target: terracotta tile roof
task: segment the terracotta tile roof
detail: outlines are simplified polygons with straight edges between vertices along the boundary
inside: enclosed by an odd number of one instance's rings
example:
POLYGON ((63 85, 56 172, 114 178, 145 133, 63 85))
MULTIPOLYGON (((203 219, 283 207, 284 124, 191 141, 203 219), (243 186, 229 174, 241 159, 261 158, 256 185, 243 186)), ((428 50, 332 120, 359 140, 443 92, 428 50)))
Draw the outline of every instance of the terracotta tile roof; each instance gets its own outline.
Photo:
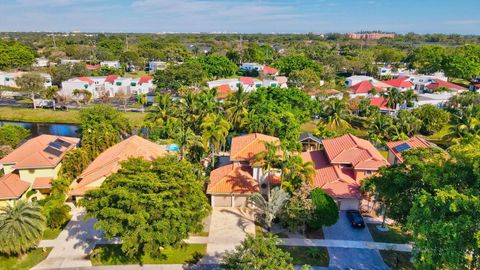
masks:
POLYGON ((371 100, 370 105, 373 106, 383 109, 388 110, 395 110, 387 106, 388 102, 388 99, 381 97, 372 97, 371 100))
POLYGON ((355 94, 364 93, 369 93, 372 89, 376 89, 378 92, 382 92, 383 90, 383 89, 379 87, 375 87, 370 81, 366 80, 364 80, 350 87, 350 91, 355 94))
POLYGON ((271 185, 280 185, 282 180, 281 177, 281 175, 272 174, 268 176, 267 179, 271 185))
POLYGON ((316 173, 314 177, 313 183, 315 187, 319 187, 325 190, 330 195, 337 198, 359 198, 361 194, 358 183, 354 180, 353 169, 345 168, 341 169, 331 165, 324 151, 314 151, 310 152, 304 152, 300 155, 305 163, 310 161, 314 164, 316 173))
POLYGON ((230 161, 249 161, 253 159, 257 154, 264 151, 265 147, 264 142, 276 142, 280 143, 280 140, 276 137, 266 135, 258 133, 252 133, 254 134, 249 134, 241 136, 234 137, 232 140, 230 155, 230 161))
POLYGON ((372 84, 376 87, 383 88, 381 89, 386 89, 391 87, 392 86, 384 82, 380 81, 374 81, 372 84))
POLYGON ((435 146, 435 145, 418 136, 415 136, 411 138, 410 139, 401 141, 387 142, 386 144, 389 149, 389 151, 393 153, 397 158, 400 162, 403 162, 403 158, 401 153, 396 150, 395 147, 405 143, 409 145, 411 149, 412 148, 423 148, 435 146))
POLYGON ((252 168, 249 166, 245 166, 238 163, 233 163, 220 167, 212 171, 210 175, 210 182, 207 188, 207 194, 229 194, 233 193, 242 194, 248 194, 258 192, 259 190, 258 182, 253 178, 252 173, 252 168))
POLYGON ((20 180, 20 178, 18 174, 14 173, 9 173, 0 178, 0 200, 17 199, 21 197, 23 193, 24 193, 29 189, 30 185, 30 183, 20 180))
POLYGON ((276 78, 275 76, 275 80, 281 85, 282 84, 284 84, 288 82, 288 78, 284 76, 278 76, 276 78))
POLYGON ((77 79, 88 83, 89 84, 93 84, 94 82, 94 81, 87 77, 78 77, 77 79))
POLYGON ((153 80, 153 76, 143 76, 139 79, 138 83, 141 84, 151 82, 149 81, 153 80))
POLYGON ((231 94, 235 92, 230 88, 231 87, 227 84, 224 84, 217 87, 216 86, 217 94, 217 98, 220 99, 225 99, 231 94))
POLYGON ((108 75, 105 80, 105 81, 111 83, 109 84, 113 84, 116 79, 120 77, 119 75, 108 75))
POLYGON ((248 85, 253 85, 254 83, 254 82, 253 78, 249 77, 242 77, 238 80, 243 84, 248 85))
POLYGON ((385 81, 383 82, 393 87, 400 88, 409 88, 413 86, 413 82, 409 81, 407 77, 401 77, 394 79, 385 81))
POLYGON ((100 64, 94 65, 92 65, 86 64, 86 68, 90 70, 92 70, 100 68, 101 66, 100 64))
POLYGON ((36 177, 32 185, 32 189, 38 189, 51 188, 52 181, 52 177, 36 177))
POLYGON ((50 168, 55 167, 63 158, 66 152, 75 147, 81 139, 72 137, 57 136, 44 134, 31 139, 27 141, 12 152, 0 160, 0 164, 14 164, 14 168, 18 169, 29 168, 44 168, 42 167, 50 168), (53 149, 59 153, 57 155, 44 151, 48 148, 54 148, 48 145, 60 139, 71 144, 67 147, 63 146, 53 149))
POLYGON ((437 89, 443 87, 450 89, 461 90, 466 90, 466 88, 452 83, 447 81, 445 81, 438 79, 433 79, 435 80, 431 83, 426 85, 427 88, 430 89, 437 89))
POLYGON ((103 152, 86 168, 78 178, 80 180, 78 183, 70 193, 72 195, 83 195, 88 185, 104 177, 107 177, 116 172, 120 169, 120 162, 124 161, 131 157, 140 158, 140 157, 150 161, 167 154, 166 147, 159 145, 135 135, 130 137, 117 144, 112 146, 103 152))
POLYGON ((324 139, 323 143, 325 151, 331 163, 342 164, 351 164, 356 169, 360 169, 377 170, 379 167, 389 165, 389 163, 385 159, 371 143, 365 140, 350 134, 347 134, 340 137, 331 139, 324 139))
POLYGON ((278 73, 279 71, 279 70, 272 67, 266 66, 264 66, 263 69, 264 72, 269 75, 274 75, 278 73))

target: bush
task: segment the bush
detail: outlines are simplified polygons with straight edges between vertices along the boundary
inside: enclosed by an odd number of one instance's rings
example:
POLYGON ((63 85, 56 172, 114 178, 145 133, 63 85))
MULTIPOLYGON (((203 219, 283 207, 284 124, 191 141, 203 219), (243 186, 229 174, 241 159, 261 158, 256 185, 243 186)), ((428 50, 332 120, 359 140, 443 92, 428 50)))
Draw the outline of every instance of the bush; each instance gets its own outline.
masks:
POLYGON ((314 207, 314 211, 312 217, 308 222, 308 226, 313 229, 319 229, 323 226, 330 226, 336 223, 339 217, 339 211, 338 207, 336 203, 324 190, 319 188, 314 188, 310 194, 314 207))
POLYGON ((7 145, 13 148, 14 148, 25 139, 29 136, 30 136, 30 131, 22 127, 15 125, 9 124, 7 124, 0 127, 0 145, 7 145))
POLYGON ((50 196, 41 202, 43 205, 42 212, 46 219, 46 223, 49 228, 54 229, 59 228, 69 221, 71 217, 70 213, 69 213, 71 209, 69 205, 64 204, 65 200, 65 195, 61 194, 55 194, 50 196))

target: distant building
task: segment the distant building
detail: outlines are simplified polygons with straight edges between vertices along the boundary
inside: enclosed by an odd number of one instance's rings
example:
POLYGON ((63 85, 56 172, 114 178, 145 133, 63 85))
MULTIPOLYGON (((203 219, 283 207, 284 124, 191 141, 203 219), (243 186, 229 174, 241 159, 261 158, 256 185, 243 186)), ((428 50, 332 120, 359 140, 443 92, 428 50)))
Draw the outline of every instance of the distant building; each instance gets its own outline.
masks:
POLYGON ((415 136, 407 140, 401 141, 387 142, 386 144, 388 148, 388 160, 390 164, 394 164, 403 163, 403 158, 402 153, 406 151, 412 149, 417 148, 438 147, 434 144, 429 142, 424 138, 417 136, 415 136))
POLYGON ((60 64, 68 64, 81 63, 82 61, 83 60, 69 59, 61 59, 60 62, 60 64))
POLYGON ((49 60, 46 58, 36 58, 35 60, 35 64, 34 62, 33 67, 48 67, 49 65, 49 60))
POLYGON ((121 65, 119 61, 117 60, 113 61, 104 61, 100 62, 100 64, 102 67, 105 66, 112 68, 118 69, 121 68, 121 65))
MULTIPOLYGON (((18 88, 18 87, 15 81, 19 77, 27 73, 28 72, 8 72, 10 73, 4 72, 0 72, 0 86, 5 86, 14 88, 18 88)), ((52 86, 52 79, 50 74, 44 73, 37 73, 45 79, 44 87, 46 88, 52 86)))
POLYGON ((245 70, 252 71, 256 70, 257 71, 261 71, 263 69, 263 65, 256 63, 243 63, 240 69, 241 70, 245 70))
POLYGON ((150 73, 154 73, 159 70, 165 70, 168 64, 166 62, 160 61, 150 61, 149 64, 148 68, 150 73))
POLYGON ((348 33, 347 36, 348 38, 360 40, 360 39, 365 40, 378 40, 384 38, 395 38, 395 34, 393 33, 383 33, 371 32, 369 33, 348 33))

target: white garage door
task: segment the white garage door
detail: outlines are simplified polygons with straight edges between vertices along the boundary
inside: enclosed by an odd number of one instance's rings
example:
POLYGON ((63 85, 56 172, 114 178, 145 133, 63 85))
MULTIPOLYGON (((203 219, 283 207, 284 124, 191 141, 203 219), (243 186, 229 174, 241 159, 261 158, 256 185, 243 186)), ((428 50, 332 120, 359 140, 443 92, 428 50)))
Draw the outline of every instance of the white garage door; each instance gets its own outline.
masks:
POLYGON ((231 196, 227 195, 221 196, 223 195, 212 195, 212 206, 215 207, 231 207, 231 204, 232 200, 231 196))
POLYGON ((340 199, 339 202, 339 209, 342 210, 358 210, 359 208, 359 200, 357 199, 340 199))

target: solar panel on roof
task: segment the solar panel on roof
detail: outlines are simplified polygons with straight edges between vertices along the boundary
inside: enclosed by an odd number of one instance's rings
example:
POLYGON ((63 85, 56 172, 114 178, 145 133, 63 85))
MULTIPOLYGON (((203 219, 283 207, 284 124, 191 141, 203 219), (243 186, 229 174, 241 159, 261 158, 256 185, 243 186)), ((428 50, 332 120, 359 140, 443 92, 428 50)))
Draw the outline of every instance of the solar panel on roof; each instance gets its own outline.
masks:
POLYGON ((63 152, 56 149, 50 146, 46 147, 43 151, 45 152, 53 155, 59 157, 61 156, 63 152))
POLYGON ((48 145, 53 147, 57 149, 61 149, 62 145, 59 144, 55 142, 50 142, 48 145))
POLYGON ((60 145, 66 147, 68 147, 72 144, 61 139, 56 139, 55 142, 56 143, 60 145))
POLYGON ((399 145, 394 148, 397 152, 402 152, 407 150, 411 148, 411 146, 410 145, 406 143, 403 143, 399 145))

